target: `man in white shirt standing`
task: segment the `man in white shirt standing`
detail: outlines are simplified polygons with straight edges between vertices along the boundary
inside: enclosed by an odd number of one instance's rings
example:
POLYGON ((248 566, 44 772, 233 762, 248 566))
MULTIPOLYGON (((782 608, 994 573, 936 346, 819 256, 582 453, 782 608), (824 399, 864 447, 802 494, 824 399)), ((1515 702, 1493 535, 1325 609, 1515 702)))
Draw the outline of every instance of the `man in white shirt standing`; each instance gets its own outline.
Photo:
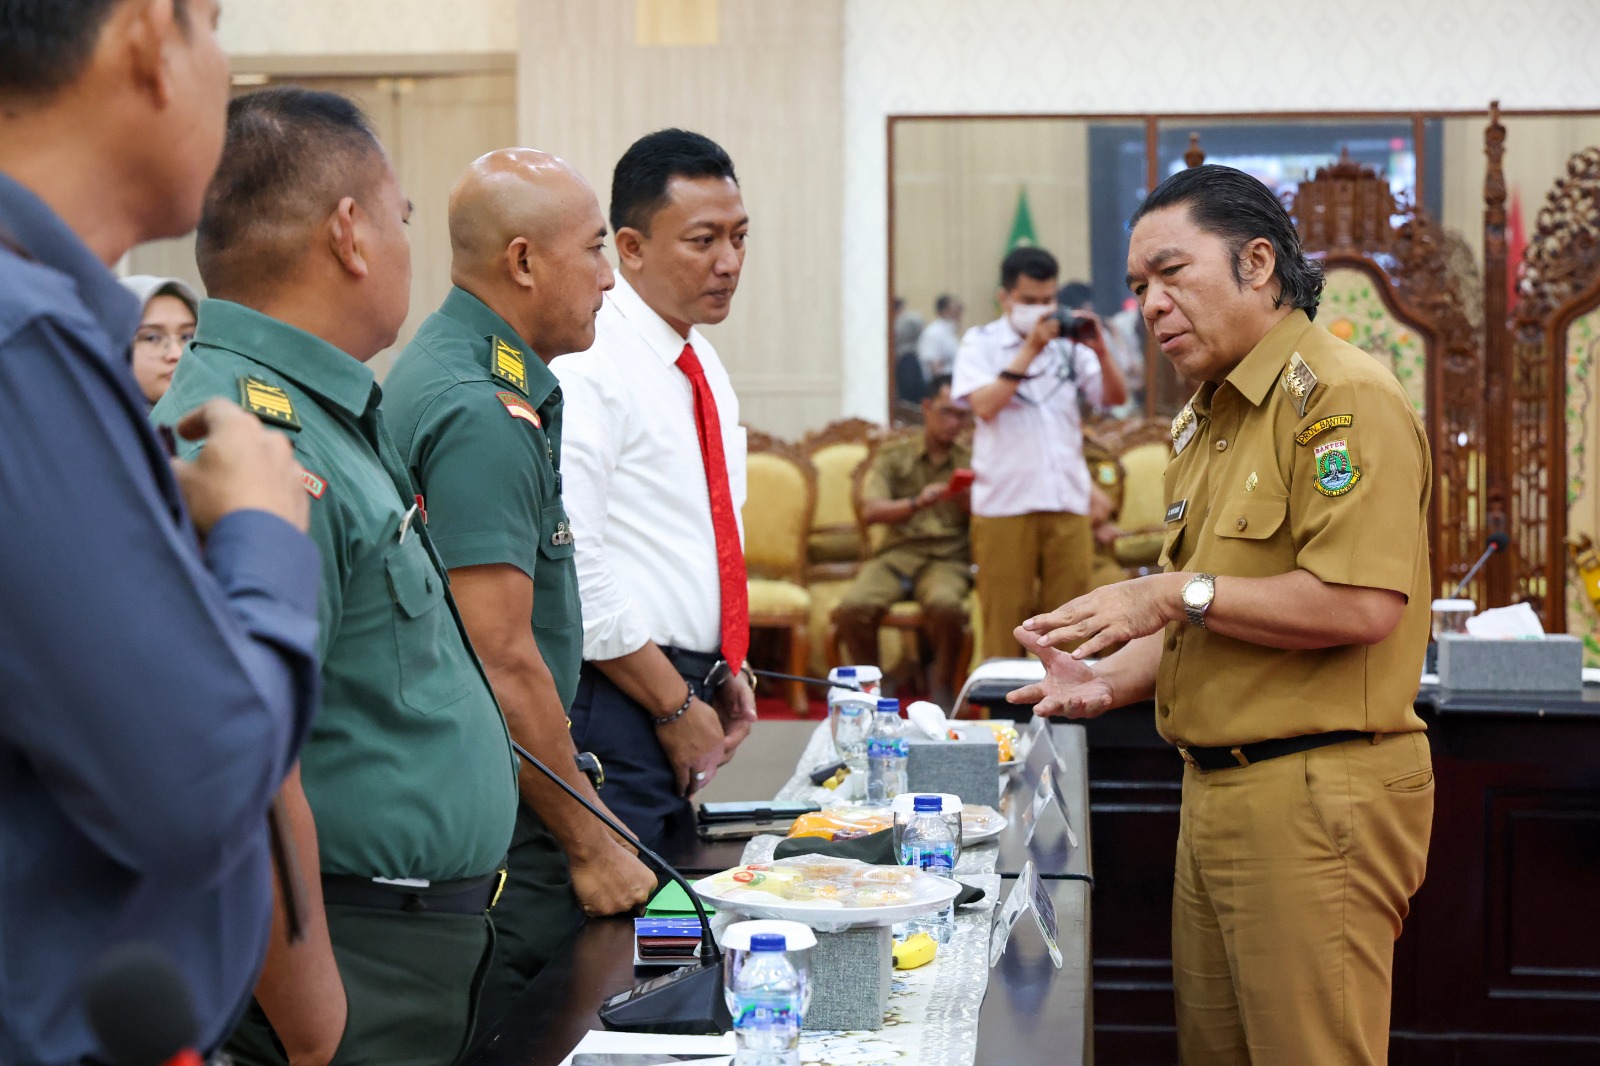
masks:
POLYGON ((1043 248, 1023 247, 1012 250, 1001 263, 1000 319, 967 331, 956 359, 952 397, 975 412, 971 541, 982 618, 981 649, 985 657, 1022 655, 1012 629, 1046 605, 1069 601, 1089 590, 1093 545, 1090 515, 1090 477, 1083 455, 1080 398, 1101 409, 1126 402, 1126 383, 1092 312, 1077 312, 1074 338, 1064 338, 1056 300, 1057 260, 1043 248))
POLYGON ((699 134, 671 128, 645 136, 628 149, 615 168, 610 211, 621 275, 597 317, 594 347, 553 361, 566 403, 562 469, 567 510, 574 534, 584 633, 584 662, 570 715, 575 745, 598 756, 606 771, 606 803, 648 846, 660 843, 690 815, 687 798, 710 781, 748 733, 756 716, 746 657, 749 639, 747 587, 739 513, 746 493, 746 442, 736 397, 717 353, 695 327, 725 320, 742 270, 748 221, 732 163, 724 149, 699 134))
POLYGON ((942 294, 935 301, 936 318, 921 332, 917 350, 925 381, 930 383, 938 376, 951 374, 960 343, 960 325, 965 307, 959 299, 949 294, 942 294))

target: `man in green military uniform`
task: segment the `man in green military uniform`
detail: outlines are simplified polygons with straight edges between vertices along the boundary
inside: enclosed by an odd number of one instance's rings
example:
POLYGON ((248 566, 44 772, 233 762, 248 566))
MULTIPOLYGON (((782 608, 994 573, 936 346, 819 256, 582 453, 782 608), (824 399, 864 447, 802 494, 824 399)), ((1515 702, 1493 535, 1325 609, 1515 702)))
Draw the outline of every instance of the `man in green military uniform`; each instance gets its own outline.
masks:
POLYGON ((227 1046, 240 1063, 438 1064, 456 1062, 469 1046, 479 985, 494 946, 490 917, 515 819, 515 763, 503 721, 457 615, 402 460, 386 433, 374 376, 363 363, 393 341, 407 311, 411 260, 404 225, 410 209, 380 144, 355 104, 334 94, 284 88, 246 95, 231 102, 223 161, 208 191, 197 243, 198 266, 213 298, 202 305, 194 347, 152 417, 167 425, 212 396, 230 397, 291 437, 311 504, 311 531, 323 558, 319 602, 323 706, 284 794, 302 858, 322 877, 307 879, 307 938, 291 945, 280 905, 254 1003, 227 1046))
POLYGON ((1429 626, 1430 579, 1426 532, 1432 467, 1423 428, 1402 387, 1377 361, 1312 323, 1322 286, 1321 269, 1304 256, 1294 224, 1266 186, 1231 167, 1203 166, 1175 174, 1153 192, 1133 220, 1127 273, 1152 335, 1184 378, 1204 383, 1173 424, 1163 574, 1107 586, 1017 628, 1047 664, 1047 680, 1011 695, 1042 713, 1085 717, 1154 695, 1157 729, 1182 754, 1185 766, 1174 884, 1173 959, 1179 1050, 1184 1062, 1252 1066, 1386 1063, 1394 941, 1424 873, 1434 799, 1430 749, 1413 708, 1429 626), (1128 646, 1090 666, 1083 661, 1121 640, 1128 646), (1070 656, 1052 645, 1083 641, 1070 656))
MULTIPOLYGON (((385 409, 394 438, 426 503, 429 526, 475 648, 481 657, 514 739, 602 808, 595 786, 578 768, 566 716, 578 684, 583 634, 571 530, 562 500, 559 467, 563 411, 560 387, 546 363, 593 344, 595 315, 614 279, 603 251, 607 229, 594 192, 580 174, 559 159, 528 148, 490 152, 472 164, 453 190, 449 207, 454 289, 423 324, 387 379, 385 409)), ((523 768, 520 782, 523 803, 509 861, 507 887, 496 910, 497 958, 484 987, 480 1040, 487 1039, 511 1002, 579 923, 581 911, 598 916, 626 912, 649 897, 657 878, 602 824, 531 766, 523 768)))
POLYGON ((878 626, 885 611, 896 602, 914 598, 923 611, 922 634, 932 652, 930 697, 942 707, 950 707, 955 697, 950 685, 967 618, 965 599, 971 583, 968 490, 951 491, 951 479, 958 469, 970 468, 971 448, 958 440, 964 427, 964 411, 950 399, 950 376, 941 374, 930 383, 930 393, 922 402, 924 421, 922 434, 884 445, 876 452, 863 484, 859 511, 864 524, 886 526, 885 536, 873 559, 865 563, 833 614, 854 662, 871 663, 878 661, 878 626))

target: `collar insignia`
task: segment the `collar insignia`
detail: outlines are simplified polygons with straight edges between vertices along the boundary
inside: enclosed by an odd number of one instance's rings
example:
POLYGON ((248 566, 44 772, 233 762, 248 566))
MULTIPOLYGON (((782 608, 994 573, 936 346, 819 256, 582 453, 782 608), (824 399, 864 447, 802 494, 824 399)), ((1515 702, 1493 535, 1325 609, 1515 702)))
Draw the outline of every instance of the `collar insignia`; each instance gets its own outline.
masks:
POLYGON ((251 376, 243 376, 238 379, 240 405, 254 414, 263 422, 296 431, 301 430, 301 423, 294 410, 291 399, 284 389, 251 376))
POLYGON ((1185 405, 1172 422, 1170 431, 1175 455, 1180 453, 1193 437, 1197 429, 1197 420, 1191 403, 1185 405))
POLYGON ((526 368, 522 353, 507 342, 497 337, 494 340, 494 356, 492 370, 493 377, 502 381, 523 393, 527 392, 526 368))
POLYGON ((1299 353, 1295 351, 1292 355, 1281 380, 1281 384, 1300 416, 1304 416, 1318 382, 1316 377, 1299 353))

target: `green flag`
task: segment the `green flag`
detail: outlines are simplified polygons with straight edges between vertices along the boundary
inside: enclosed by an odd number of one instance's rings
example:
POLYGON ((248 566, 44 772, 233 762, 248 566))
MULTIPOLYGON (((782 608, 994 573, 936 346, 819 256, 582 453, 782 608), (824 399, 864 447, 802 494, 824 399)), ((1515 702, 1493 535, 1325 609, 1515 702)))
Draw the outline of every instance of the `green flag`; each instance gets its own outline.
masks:
POLYGON ((1007 246, 1008 251, 1023 246, 1036 246, 1037 240, 1026 188, 1021 185, 1019 193, 1010 235, 1007 246))

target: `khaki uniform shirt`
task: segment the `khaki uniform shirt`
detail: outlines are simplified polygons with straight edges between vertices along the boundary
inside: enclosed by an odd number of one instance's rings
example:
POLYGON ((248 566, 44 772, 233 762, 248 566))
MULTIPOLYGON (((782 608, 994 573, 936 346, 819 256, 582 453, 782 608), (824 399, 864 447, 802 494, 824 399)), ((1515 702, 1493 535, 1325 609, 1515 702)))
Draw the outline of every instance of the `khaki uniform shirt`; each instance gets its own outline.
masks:
MULTIPOLYGON (((311 534, 322 556, 319 602, 322 705, 301 756, 303 786, 317 822, 321 866, 324 873, 444 881, 480 876, 499 868, 510 844, 517 806, 516 761, 502 716, 461 624, 405 467, 384 426, 378 386, 370 369, 317 337, 233 302, 209 300, 202 304, 195 342, 151 418, 166 425, 213 396, 236 400, 291 437, 311 502, 311 534)), ((190 441, 182 446, 189 456, 200 447, 190 441)))
POLYGON ((1400 623, 1379 643, 1302 651, 1270 649, 1179 622, 1167 626, 1157 680, 1157 727, 1165 739, 1182 745, 1224 746, 1338 730, 1402 732, 1424 729, 1413 709, 1429 627, 1430 577, 1426 523, 1431 485, 1431 459, 1422 425, 1398 381, 1368 354, 1333 337, 1297 310, 1271 330, 1220 385, 1205 385, 1173 423, 1175 454, 1166 472, 1167 532, 1161 561, 1171 569, 1241 577, 1268 577, 1304 568, 1326 583, 1394 590, 1409 597, 1400 623))
POLYGON ((386 378, 384 408, 397 445, 429 508, 429 531, 447 569, 503 563, 517 567, 535 583, 531 628, 564 707, 570 708, 578 684, 583 634, 575 560, 575 540, 562 499, 559 468, 563 404, 558 380, 501 317, 468 292, 456 287, 419 329, 386 378))
MULTIPOLYGON (((885 526, 886 536, 875 555, 899 572, 911 577, 928 561, 966 562, 970 559, 968 514, 956 500, 944 500, 916 512, 903 522, 885 526)), ((878 450, 862 485, 862 500, 882 501, 914 498, 928 485, 949 480, 956 469, 971 466, 971 446, 957 442, 952 445, 943 463, 934 464, 927 454, 924 436, 919 435, 888 443, 878 450)))

